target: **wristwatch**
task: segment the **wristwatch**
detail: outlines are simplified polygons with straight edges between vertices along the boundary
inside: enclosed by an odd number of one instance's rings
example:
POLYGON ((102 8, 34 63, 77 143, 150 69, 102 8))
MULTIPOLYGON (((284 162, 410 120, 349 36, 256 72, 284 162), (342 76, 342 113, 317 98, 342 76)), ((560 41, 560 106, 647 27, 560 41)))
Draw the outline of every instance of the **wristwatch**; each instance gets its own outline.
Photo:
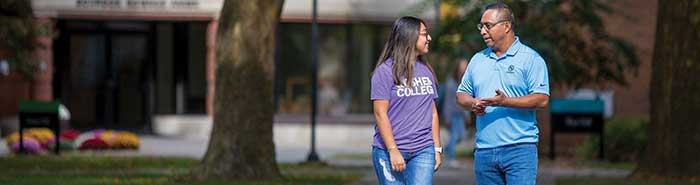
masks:
POLYGON ((441 155, 443 152, 443 148, 441 147, 436 147, 434 148, 436 153, 440 153, 441 155))

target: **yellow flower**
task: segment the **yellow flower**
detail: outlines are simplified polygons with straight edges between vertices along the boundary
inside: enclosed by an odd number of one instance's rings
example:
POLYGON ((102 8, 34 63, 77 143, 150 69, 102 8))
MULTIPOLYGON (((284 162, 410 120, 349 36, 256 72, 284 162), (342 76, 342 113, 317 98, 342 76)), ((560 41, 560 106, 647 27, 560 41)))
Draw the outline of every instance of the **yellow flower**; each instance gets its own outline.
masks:
POLYGON ((112 143, 116 134, 116 132, 112 130, 107 130, 101 133, 100 139, 104 141, 110 146, 112 146, 112 143))
POLYGON ((29 128, 25 133, 26 135, 35 139, 38 141, 42 144, 46 144, 50 141, 55 141, 55 136, 53 132, 49 129, 45 128, 29 128))
POLYGON ((117 132, 115 137, 109 142, 111 148, 116 149, 138 149, 140 145, 139 137, 135 134, 130 132, 123 131, 121 132, 117 132))
MULTIPOLYGON (((55 136, 53 132, 49 129, 45 128, 29 128, 31 129, 27 129, 24 133, 24 137, 27 137, 35 139, 40 143, 43 144, 47 144, 51 141, 55 141, 55 136)), ((12 143, 20 141, 19 140, 19 132, 15 132, 6 137, 6 141, 9 146, 12 143)))
POLYGON ((15 132, 6 137, 6 142, 8 146, 11 146, 11 144, 19 141, 19 132, 15 132))

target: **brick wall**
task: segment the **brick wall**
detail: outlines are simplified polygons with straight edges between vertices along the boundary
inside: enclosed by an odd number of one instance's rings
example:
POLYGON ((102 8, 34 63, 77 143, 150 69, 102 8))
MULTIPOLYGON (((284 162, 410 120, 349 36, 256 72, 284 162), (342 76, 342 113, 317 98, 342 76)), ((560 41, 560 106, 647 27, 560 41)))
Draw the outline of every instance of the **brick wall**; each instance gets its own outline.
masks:
MULTIPOLYGON (((633 44, 637 51, 637 55, 640 61, 640 65, 636 74, 632 73, 625 74, 628 79, 628 86, 612 86, 614 93, 614 116, 619 117, 646 117, 649 113, 649 94, 651 71, 651 64, 655 34, 657 4, 657 0, 620 0, 618 1, 610 1, 610 5, 614 12, 612 15, 602 15, 607 30, 611 35, 616 36, 633 44)), ((570 157, 574 155, 575 150, 589 135, 587 134, 574 134, 569 133, 556 136, 557 157, 570 157)), ((538 118, 540 131, 540 151, 543 155, 549 153, 550 132, 549 115, 549 111, 539 111, 538 118)), ((552 97, 561 97, 566 93, 566 89, 552 89, 552 97)), ((594 137, 598 135, 590 135, 594 137)))

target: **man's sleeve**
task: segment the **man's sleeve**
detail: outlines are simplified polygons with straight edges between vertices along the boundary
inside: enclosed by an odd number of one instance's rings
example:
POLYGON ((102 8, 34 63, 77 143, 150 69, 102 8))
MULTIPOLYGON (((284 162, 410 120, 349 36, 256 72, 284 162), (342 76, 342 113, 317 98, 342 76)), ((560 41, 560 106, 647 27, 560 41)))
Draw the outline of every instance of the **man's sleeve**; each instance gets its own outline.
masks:
POLYGON ((536 93, 550 95, 550 88, 548 76, 548 71, 547 66, 544 60, 540 57, 536 57, 534 61, 531 64, 527 74, 527 79, 528 91, 530 95, 536 93))
POLYGON ((473 96, 474 95, 473 91, 473 87, 471 75, 472 73, 471 66, 472 62, 471 61, 468 65, 466 70, 459 84, 457 89, 457 93, 466 93, 473 96))

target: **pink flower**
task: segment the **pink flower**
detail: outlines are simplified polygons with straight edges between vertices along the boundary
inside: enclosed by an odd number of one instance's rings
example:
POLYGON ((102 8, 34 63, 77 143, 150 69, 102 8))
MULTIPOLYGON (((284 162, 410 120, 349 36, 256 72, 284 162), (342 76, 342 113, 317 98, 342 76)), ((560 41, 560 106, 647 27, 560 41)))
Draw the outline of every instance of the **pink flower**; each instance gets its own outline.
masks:
MULTIPOLYGON (((30 137, 23 137, 24 148, 26 152, 34 154, 40 153, 43 149, 41 145, 37 140, 30 137)), ((20 146, 20 144, 19 139, 18 141, 11 144, 11 150, 16 153, 19 152, 20 146)))

